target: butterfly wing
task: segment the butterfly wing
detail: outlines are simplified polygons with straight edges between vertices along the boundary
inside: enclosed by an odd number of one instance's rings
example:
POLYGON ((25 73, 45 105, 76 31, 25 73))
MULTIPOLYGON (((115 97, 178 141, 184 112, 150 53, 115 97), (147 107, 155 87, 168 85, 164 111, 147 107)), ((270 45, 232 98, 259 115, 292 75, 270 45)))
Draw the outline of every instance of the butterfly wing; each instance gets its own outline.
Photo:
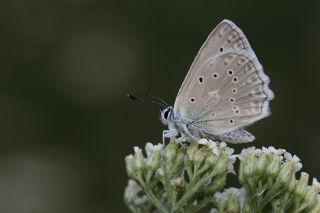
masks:
POLYGON ((175 102, 174 109, 175 115, 180 117, 185 123, 191 123, 205 133, 214 134, 222 134, 250 124, 269 115, 269 102, 273 97, 273 93, 268 87, 269 79, 264 73, 262 67, 250 46, 244 34, 235 24, 228 20, 224 20, 215 28, 201 48, 192 65, 180 89, 175 102))

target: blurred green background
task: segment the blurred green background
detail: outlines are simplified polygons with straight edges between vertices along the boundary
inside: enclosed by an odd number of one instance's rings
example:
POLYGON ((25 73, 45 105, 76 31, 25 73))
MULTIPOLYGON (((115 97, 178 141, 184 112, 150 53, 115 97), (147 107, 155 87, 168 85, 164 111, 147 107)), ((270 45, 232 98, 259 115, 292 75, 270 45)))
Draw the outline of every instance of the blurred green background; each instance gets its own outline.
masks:
MULTIPOLYGON (((270 1, 154 1, 52 0, 12 0, 0 2, 0 203, 0 213, 55 213, 128 212, 122 200, 123 191, 127 181, 123 157, 133 152, 133 145, 143 146, 148 141, 156 143, 161 141, 161 133, 164 128, 158 120, 158 107, 132 102, 125 97, 126 93, 136 93, 143 89, 172 103, 191 63, 201 45, 214 27, 224 18, 232 19, 245 33, 271 80, 271 87, 277 97, 271 103, 272 116, 257 123, 248 129, 258 137, 254 144, 259 147, 271 145, 284 148, 301 157, 304 171, 320 178, 319 156, 320 146, 320 82, 320 22, 320 1, 270 1)), ((237 150, 249 145, 238 145, 237 150)))

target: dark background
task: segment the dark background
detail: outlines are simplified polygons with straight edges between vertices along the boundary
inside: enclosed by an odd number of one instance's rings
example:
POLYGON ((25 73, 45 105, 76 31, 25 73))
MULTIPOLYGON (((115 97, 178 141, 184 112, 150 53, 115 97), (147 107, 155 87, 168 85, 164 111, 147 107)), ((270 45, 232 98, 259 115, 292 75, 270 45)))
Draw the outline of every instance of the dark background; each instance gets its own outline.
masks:
MULTIPOLYGON (((212 29, 224 18, 231 19, 244 31, 271 81, 271 87, 277 97, 271 103, 272 116, 257 123, 248 129, 257 136, 254 146, 272 146, 284 148, 301 157, 305 171, 316 177, 320 177, 319 159, 320 143, 320 106, 319 102, 320 82, 320 14, 318 1, 238 1, 154 1, 52 0, 12 0, 0 2, 0 190, 0 213, 56 213, 127 212, 122 196, 127 180, 124 157, 133 151, 133 145, 143 146, 148 141, 160 143, 163 127, 158 119, 158 107, 129 101, 125 95, 129 92, 138 93, 141 89, 145 89, 173 104, 177 92, 196 53, 212 29)), ((238 145, 238 150, 249 145, 238 145)))

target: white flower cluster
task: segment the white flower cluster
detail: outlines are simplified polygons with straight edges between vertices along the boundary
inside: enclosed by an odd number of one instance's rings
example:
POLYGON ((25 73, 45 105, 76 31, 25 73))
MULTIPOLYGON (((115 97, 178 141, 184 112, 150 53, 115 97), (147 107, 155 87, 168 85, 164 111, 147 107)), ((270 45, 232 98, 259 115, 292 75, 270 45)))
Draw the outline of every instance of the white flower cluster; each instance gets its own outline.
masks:
POLYGON ((153 143, 148 142, 145 147, 146 153, 148 158, 152 153, 153 152, 157 150, 159 150, 159 151, 163 149, 163 144, 160 143, 156 145, 151 144, 153 143))
POLYGON ((125 199, 128 204, 132 204, 136 206, 139 206, 145 204, 148 200, 147 196, 145 195, 140 195, 143 190, 135 181, 129 179, 128 184, 125 190, 125 199))
POLYGON ((300 171, 302 167, 302 163, 299 161, 301 161, 299 157, 295 155, 292 156, 292 154, 287 152, 285 154, 284 152, 284 157, 286 162, 288 161, 292 161, 294 162, 294 166, 295 172, 300 171))
POLYGON ((225 202, 228 198, 230 194, 232 194, 236 195, 239 199, 241 206, 242 206, 246 198, 246 193, 244 188, 236 188, 232 187, 227 189, 226 189, 222 192, 216 192, 214 196, 214 200, 218 202, 225 202))
POLYGON ((295 155, 292 156, 292 154, 288 152, 287 153, 285 149, 276 149, 272 146, 268 147, 269 148, 263 147, 261 148, 263 149, 257 149, 253 146, 242 150, 240 154, 237 156, 240 160, 244 160, 247 156, 248 154, 253 153, 258 157, 263 153, 269 155, 273 154, 276 155, 280 156, 280 160, 281 158, 282 162, 286 162, 290 161, 294 162, 294 166, 295 172, 296 172, 300 171, 302 167, 302 163, 299 161, 301 161, 299 157, 295 155))
POLYGON ((227 146, 228 145, 224 142, 218 143, 211 140, 208 140, 204 138, 203 138, 198 141, 199 145, 200 144, 208 146, 212 151, 215 155, 219 156, 221 154, 221 150, 229 155, 229 160, 227 168, 228 172, 229 173, 236 174, 234 168, 234 164, 236 161, 237 155, 233 155, 234 151, 234 149, 227 146))
MULTIPOLYGON (((244 188, 236 188, 232 187, 227 189, 226 189, 222 192, 216 192, 213 198, 214 202, 219 203, 223 203, 227 202, 228 199, 231 194, 235 195, 238 199, 240 203, 240 210, 242 210, 244 203, 246 199, 246 193, 244 188)), ((214 208, 210 210, 210 213, 218 213, 218 210, 214 208)))

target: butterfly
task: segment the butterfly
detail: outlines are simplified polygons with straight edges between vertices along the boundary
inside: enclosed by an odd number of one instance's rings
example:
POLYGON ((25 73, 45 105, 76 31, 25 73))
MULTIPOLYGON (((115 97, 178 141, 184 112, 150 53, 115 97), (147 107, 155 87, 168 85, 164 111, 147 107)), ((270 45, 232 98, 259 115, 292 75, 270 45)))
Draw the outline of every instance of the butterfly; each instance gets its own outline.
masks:
MULTIPOLYGON (((190 141, 197 140, 204 138, 232 143, 242 143, 254 141, 255 137, 243 128, 261 119, 266 117, 270 114, 269 103, 274 97, 273 93, 269 88, 269 79, 264 72, 262 67, 242 30, 229 20, 224 20, 216 26, 200 49, 191 66, 180 88, 173 107, 169 105, 164 101, 147 93, 145 98, 160 105, 160 119, 164 125, 168 125, 168 130, 163 130, 163 140, 166 138, 176 138, 180 141, 190 141)), ((133 100, 139 98, 129 95, 133 100)))

